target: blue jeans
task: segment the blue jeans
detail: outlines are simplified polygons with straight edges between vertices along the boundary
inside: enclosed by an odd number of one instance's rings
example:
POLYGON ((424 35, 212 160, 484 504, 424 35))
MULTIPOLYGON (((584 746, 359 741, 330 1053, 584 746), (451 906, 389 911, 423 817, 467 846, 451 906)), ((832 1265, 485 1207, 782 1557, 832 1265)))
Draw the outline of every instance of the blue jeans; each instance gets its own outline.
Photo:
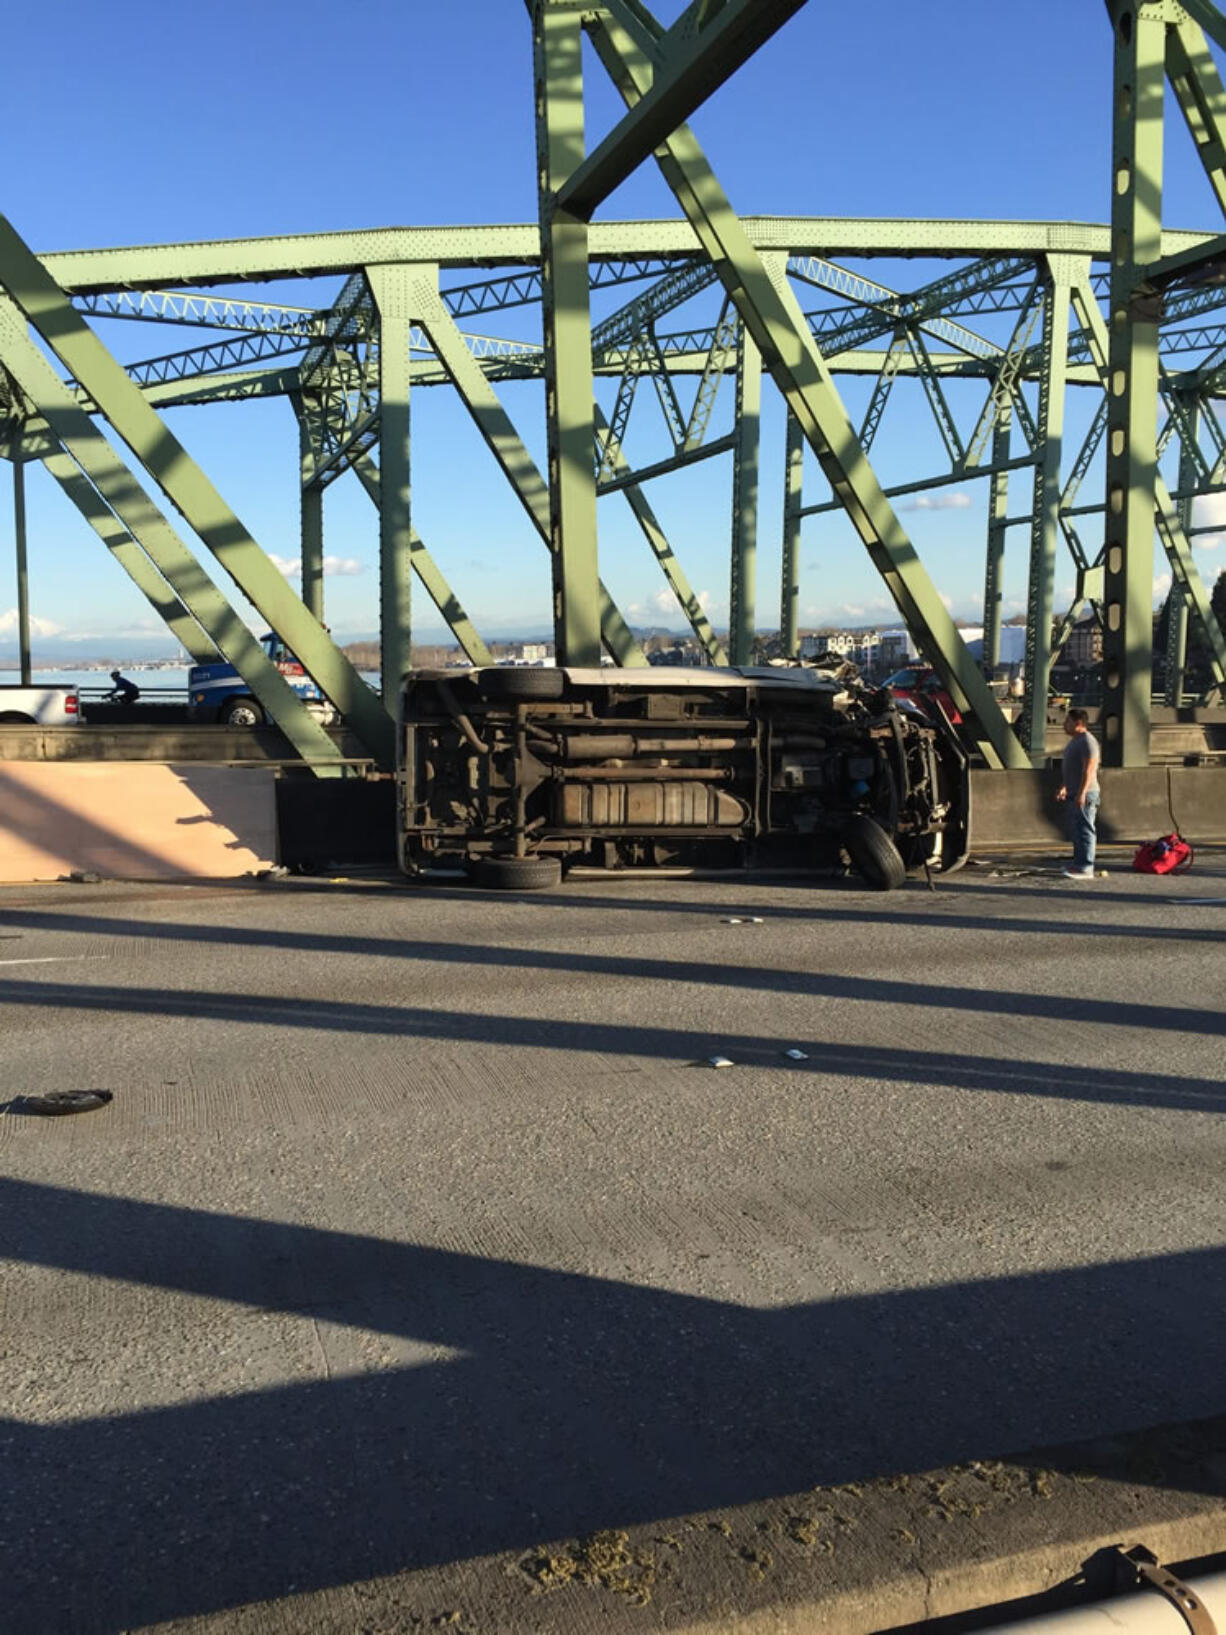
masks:
POLYGON ((1101 792, 1096 788, 1087 792, 1084 807, 1079 807, 1071 796, 1068 805, 1068 826, 1073 849, 1072 869, 1080 871, 1092 870, 1096 852, 1096 825, 1101 792))

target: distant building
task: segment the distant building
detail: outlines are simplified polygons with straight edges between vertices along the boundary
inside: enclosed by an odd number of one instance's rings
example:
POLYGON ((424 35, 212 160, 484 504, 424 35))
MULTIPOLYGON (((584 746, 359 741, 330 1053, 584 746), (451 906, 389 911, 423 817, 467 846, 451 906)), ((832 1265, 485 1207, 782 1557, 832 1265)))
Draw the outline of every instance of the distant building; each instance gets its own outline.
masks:
POLYGON ((878 659, 881 667, 889 671, 901 667, 918 656, 917 649, 909 632, 905 630, 892 630, 881 633, 878 646, 878 659))
POLYGON ((1087 668, 1102 661, 1103 649, 1102 628, 1092 615, 1079 621, 1072 629, 1065 645, 1063 657, 1066 664, 1080 668, 1087 668))

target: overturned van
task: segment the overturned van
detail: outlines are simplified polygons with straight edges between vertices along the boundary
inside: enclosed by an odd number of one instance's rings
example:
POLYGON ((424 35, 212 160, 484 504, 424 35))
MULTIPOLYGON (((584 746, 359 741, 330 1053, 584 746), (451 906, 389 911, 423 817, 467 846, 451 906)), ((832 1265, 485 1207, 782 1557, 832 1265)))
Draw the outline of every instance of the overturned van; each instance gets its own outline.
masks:
POLYGON ((831 871, 845 858, 874 889, 899 887, 912 867, 951 871, 967 860, 971 789, 966 755, 951 724, 860 683, 852 668, 676 669, 496 668, 410 671, 402 685, 398 806, 401 864, 410 873, 463 864, 485 885, 520 890, 554 885, 568 863, 618 868, 764 866, 831 871))

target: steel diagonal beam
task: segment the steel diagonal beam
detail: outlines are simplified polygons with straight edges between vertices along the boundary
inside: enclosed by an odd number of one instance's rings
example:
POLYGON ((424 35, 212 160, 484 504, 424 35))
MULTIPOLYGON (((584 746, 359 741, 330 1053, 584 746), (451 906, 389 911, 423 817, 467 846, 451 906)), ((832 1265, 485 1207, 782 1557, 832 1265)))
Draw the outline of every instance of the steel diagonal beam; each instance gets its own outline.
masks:
POLYGON ((299 335, 306 340, 321 334, 327 311, 268 303, 259 303, 183 292, 120 290, 72 296, 74 309, 86 316, 124 320, 153 321, 191 327, 299 335))
POLYGON ((1191 18, 1222 48, 1226 50, 1226 18, 1210 0, 1179 0, 1180 8, 1191 18))
POLYGON ((620 451, 640 376, 643 371, 642 341, 634 341, 626 351, 624 368, 614 406, 609 435, 597 438, 597 465, 596 480, 598 488, 613 472, 612 459, 614 449, 620 451))
MULTIPOLYGON (((701 446, 705 437, 721 382, 735 350, 737 329, 737 318, 729 312, 730 304, 725 296, 724 306, 712 338, 682 442, 682 452, 689 453, 701 446)), ((662 346, 658 338, 657 345, 662 346)))
MULTIPOLYGON (((697 639, 712 665, 727 666, 728 657, 672 548, 641 487, 633 481, 625 483, 623 492, 697 639)), ((598 404, 593 407, 597 436, 603 443, 602 462, 616 475, 628 472, 628 466, 612 427, 606 422, 598 404)))
POLYGON ((569 177, 558 195, 558 208, 579 219, 589 221, 596 207, 622 182, 721 84, 803 6, 806 0, 729 0, 696 36, 666 34, 659 40, 659 59, 663 67, 623 119, 569 177))
POLYGON ((632 484, 642 484, 731 451, 736 447, 736 433, 731 433, 726 436, 691 451, 677 453, 649 466, 626 471, 607 479, 601 485, 599 491, 601 496, 621 490, 632 484))
MULTIPOLYGON (((900 330, 894 336, 873 388, 872 393, 859 434, 859 441, 866 455, 870 450, 878 429, 904 354, 909 350, 906 330, 900 330)), ((789 428, 795 418, 790 417, 789 428)))
POLYGON ((696 261, 671 271, 651 288, 593 327, 592 334, 592 353, 596 358, 615 346, 628 343, 641 334, 659 318, 672 311, 717 282, 715 270, 707 261, 696 261))
MULTIPOLYGON (((528 516, 546 544, 553 550, 548 487, 517 431, 434 288, 421 278, 414 289, 414 309, 459 396, 528 516)), ((598 581, 599 621, 604 643, 620 665, 635 666, 647 663, 644 654, 602 581, 598 581)))
POLYGON ((1000 358, 1001 348, 964 328, 941 319, 945 308, 965 298, 970 290, 977 293, 1011 281, 1031 269, 1026 261, 1013 256, 986 259, 935 280, 910 294, 899 295, 877 285, 880 295, 868 312, 826 323, 824 314, 810 315, 810 329, 824 356, 862 345, 879 335, 892 331, 899 322, 928 328, 956 346, 982 358, 1000 358), (941 320, 945 327, 938 328, 936 320, 941 320))
POLYGON ((42 454, 41 462, 146 599, 155 613, 167 626, 195 663, 206 664, 218 660, 217 649, 186 609, 140 546, 101 498, 99 492, 61 445, 57 445, 57 451, 42 454))
MULTIPOLYGON (((785 279, 776 284, 742 228, 692 134, 685 127, 673 133, 655 156, 662 173, 722 280, 775 382, 799 420, 808 441, 913 633, 940 673, 991 764, 1022 768, 1030 763, 944 606, 861 449, 833 382, 808 333, 804 318, 785 279)), ((650 85, 650 63, 622 28, 599 18, 588 25, 598 54, 623 97, 631 106, 650 85)))
POLYGON ((686 425, 669 372, 653 327, 649 326, 645 339, 652 363, 651 376, 674 447, 679 450, 684 446, 686 438, 686 425))
MULTIPOLYGON (((294 693, 242 621, 143 490, 28 336, 15 304, 3 297, 0 301, 0 357, 98 495, 101 507, 110 509, 218 651, 236 669, 300 755, 313 763, 317 775, 340 774, 340 751, 294 693)), ((108 528, 107 543, 118 537, 108 528)), ((92 506, 91 524, 100 506, 92 506)))
POLYGON ((1002 412, 1012 415, 1014 411, 1030 448, 1036 448, 1037 432, 1020 388, 1020 376, 1029 351, 1030 336, 1042 310, 1042 284, 1036 280, 1020 313, 1008 346, 993 379, 984 408, 969 443, 965 464, 968 469, 979 465, 986 442, 1002 412))
MULTIPOLYGON (((0 282, 71 375, 87 391, 114 429, 251 602, 288 645, 374 757, 389 766, 394 758, 395 734, 392 719, 337 646, 310 613, 119 364, 103 346, 6 220, 0 217, 0 282)), ((332 745, 287 686, 285 706, 274 711, 284 731, 292 731, 285 709, 291 708, 300 741, 319 751, 319 738, 332 745)))
POLYGON ((1166 71, 1198 155, 1222 211, 1226 214, 1226 92, 1200 27, 1189 20, 1168 27, 1166 38, 1166 71))
POLYGON ((141 386, 146 386, 196 378, 231 370, 242 364, 255 362, 303 349, 308 343, 306 338, 292 334, 271 333, 245 335, 240 338, 131 363, 124 365, 129 378, 141 386))
POLYGON ((909 330, 908 344, 935 422, 946 449, 952 468, 961 469, 965 463, 965 449, 918 330, 909 330))
MULTIPOLYGON (((791 257, 787 266, 790 275, 815 287, 832 290, 861 306, 876 308, 884 320, 876 333, 887 333, 901 317, 907 317, 924 329, 967 353, 985 358, 1000 357, 1000 346, 945 317, 936 315, 915 317, 906 309, 909 303, 920 301, 923 291, 907 296, 819 257, 791 257)), ((820 322, 824 314, 806 314, 815 337, 820 342, 827 332, 820 322)), ((849 319, 837 313, 831 318, 836 328, 841 317, 844 322, 875 322, 866 313, 862 319, 849 319)), ((984 293, 1001 281, 994 277, 984 288, 984 293)), ((996 268, 998 262, 980 262, 979 267, 996 268)), ((953 295, 950 300, 962 300, 964 295, 953 295)), ((1010 262, 1016 268, 1026 263, 1010 262)))
MULTIPOLYGON (((460 646, 474 666, 483 667, 492 666, 495 660, 416 530, 410 528, 410 559, 412 568, 460 646)), ((364 490, 378 508, 381 503, 381 479, 378 465, 369 454, 356 458, 353 468, 364 490)))

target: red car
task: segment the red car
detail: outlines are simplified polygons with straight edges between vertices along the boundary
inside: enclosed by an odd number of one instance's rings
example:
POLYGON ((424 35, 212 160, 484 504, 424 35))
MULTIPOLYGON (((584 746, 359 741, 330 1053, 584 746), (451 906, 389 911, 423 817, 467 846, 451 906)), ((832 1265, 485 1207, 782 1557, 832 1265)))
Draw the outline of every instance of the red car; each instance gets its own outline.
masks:
POLYGON ((951 723, 958 724, 962 721, 960 712, 935 671, 931 667, 913 666, 899 670, 886 679, 883 685, 890 688, 896 698, 913 703, 931 714, 935 703, 951 723))

